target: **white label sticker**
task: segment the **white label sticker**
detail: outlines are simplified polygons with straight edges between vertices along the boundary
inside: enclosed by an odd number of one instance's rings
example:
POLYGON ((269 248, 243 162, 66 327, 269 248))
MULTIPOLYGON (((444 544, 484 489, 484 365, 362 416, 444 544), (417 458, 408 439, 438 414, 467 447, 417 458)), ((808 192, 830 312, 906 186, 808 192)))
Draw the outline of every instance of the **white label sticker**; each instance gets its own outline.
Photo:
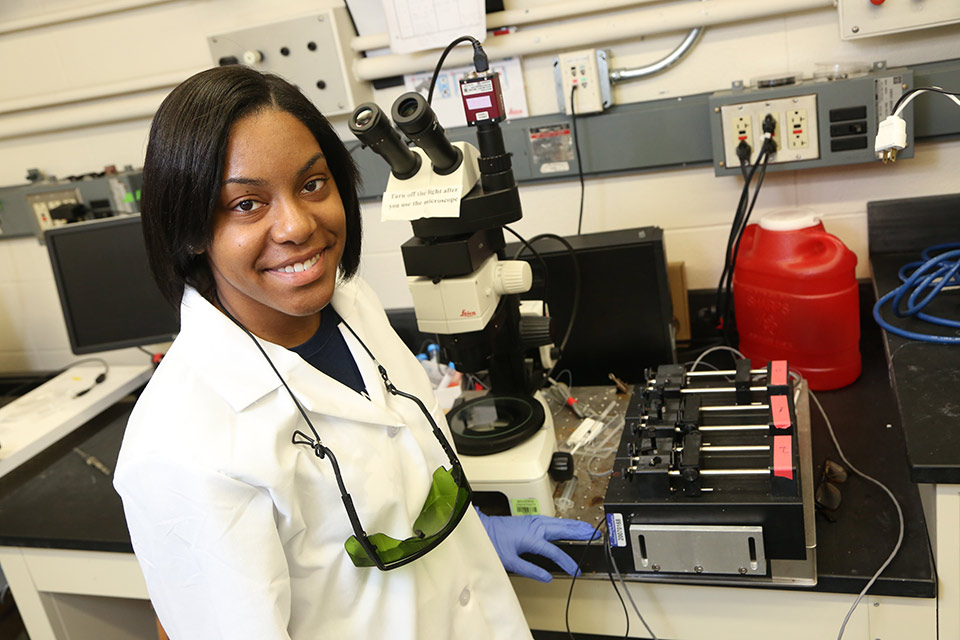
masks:
POLYGON ((460 209, 460 200, 462 189, 460 185, 427 187, 402 191, 389 191, 384 193, 382 208, 382 220, 413 220, 429 217, 458 217, 460 209))
POLYGON ((482 96, 471 98, 466 98, 467 107, 472 110, 484 109, 492 107, 492 103, 489 95, 482 95, 482 96))
POLYGON ((625 530, 623 522, 623 517, 621 513, 608 513, 606 516, 610 543, 611 547, 626 547, 627 543, 625 530))
POLYGON ((876 109, 878 122, 883 120, 888 116, 892 114, 894 106, 903 93, 903 83, 901 75, 892 77, 883 77, 875 80, 875 89, 876 109))
POLYGON ((562 161, 564 162, 555 162, 543 163, 540 167, 540 172, 546 174, 571 171, 569 162, 562 161))
POLYGON ((485 81, 466 83, 460 86, 464 95, 471 95, 479 93, 487 93, 493 91, 493 82, 489 80, 485 80, 485 81))

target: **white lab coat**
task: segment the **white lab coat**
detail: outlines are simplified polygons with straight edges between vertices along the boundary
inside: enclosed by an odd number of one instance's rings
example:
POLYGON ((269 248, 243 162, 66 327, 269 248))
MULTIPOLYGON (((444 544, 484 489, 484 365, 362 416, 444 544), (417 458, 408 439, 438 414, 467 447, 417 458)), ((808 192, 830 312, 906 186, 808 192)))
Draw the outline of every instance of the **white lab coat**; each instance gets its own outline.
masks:
MULTIPOLYGON (((311 434, 277 376, 248 336, 194 290, 187 288, 181 307, 181 332, 138 401, 126 429, 114 482, 122 498, 131 538, 159 619, 173 640, 363 638, 401 640, 479 639, 483 640, 531 638, 513 589, 479 518, 472 508, 449 538, 422 559, 388 572, 353 566, 342 545, 352 532, 329 461, 318 459, 310 448, 290 442, 296 429, 311 434)), ((406 538, 424 503, 434 469, 448 461, 422 413, 412 401, 387 394, 374 364, 350 333, 341 328, 371 397, 370 401, 313 368, 292 351, 260 341, 336 458, 365 530, 406 538)), ((368 285, 356 279, 338 285, 331 304, 385 367, 397 388, 422 397, 443 429, 447 428, 423 369, 388 324, 385 313, 368 285)))

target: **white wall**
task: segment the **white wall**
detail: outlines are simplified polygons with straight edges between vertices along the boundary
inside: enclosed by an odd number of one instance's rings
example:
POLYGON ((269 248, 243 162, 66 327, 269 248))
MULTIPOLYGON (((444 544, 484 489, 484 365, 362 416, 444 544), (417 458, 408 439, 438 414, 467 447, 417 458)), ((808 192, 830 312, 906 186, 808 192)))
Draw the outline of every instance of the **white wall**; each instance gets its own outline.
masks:
MULTIPOLYGON (((141 165, 150 119, 130 116, 155 107, 174 82, 210 65, 205 36, 253 25, 278 21, 337 4, 336 0, 170 0, 148 7, 0 35, 3 78, 0 88, 0 134, 29 130, 38 123, 62 122, 65 130, 37 135, 16 135, 0 139, 0 186, 21 183, 28 166, 61 175, 93 171, 104 165, 141 165), (159 87, 87 102, 4 113, 4 105, 26 104, 132 82, 159 87), (109 125, 70 128, 70 123, 104 111, 119 120, 109 125)), ((818 63, 886 60, 890 67, 960 57, 960 26, 843 43, 839 38, 836 11, 829 9, 708 29, 701 43, 681 65, 659 76, 615 88, 615 102, 635 102, 728 88, 732 81, 787 71, 810 75, 818 63)), ((669 259, 686 261, 690 288, 714 287, 722 259, 722 245, 742 186, 739 177, 716 178, 708 167, 587 179, 583 230, 587 232, 656 224, 664 228, 669 259)), ((842 238, 859 256, 858 276, 869 275, 866 257, 866 201, 954 192, 960 188, 955 168, 960 164, 960 140, 917 145, 916 158, 888 166, 877 164, 767 175, 754 216, 784 207, 807 206, 824 213, 827 229, 842 238)), ((0 371, 55 368, 72 360, 45 251, 34 238, 0 240, 0 371)), ((362 274, 374 285, 388 308, 411 306, 397 247, 411 234, 406 223, 380 223, 378 202, 364 205, 365 243, 362 274)), ((545 231, 568 235, 576 232, 580 184, 573 181, 521 186, 524 217, 514 228, 526 236, 545 231)), ((552 77, 552 54, 523 59, 528 105, 533 116, 558 111, 552 77)), ((615 67, 642 65, 660 58, 678 43, 683 34, 678 33, 609 44, 615 67)), ((5 1, 0 6, 0 24, 73 7, 97 5, 89 0, 5 1)), ((134 349, 109 354, 111 361, 143 361, 144 355, 134 349)), ((544 0, 506 0, 507 8, 522 8, 549 3, 544 0)), ((387 107, 401 90, 378 92, 376 102, 387 107)), ((347 130, 341 117, 337 128, 347 130)))

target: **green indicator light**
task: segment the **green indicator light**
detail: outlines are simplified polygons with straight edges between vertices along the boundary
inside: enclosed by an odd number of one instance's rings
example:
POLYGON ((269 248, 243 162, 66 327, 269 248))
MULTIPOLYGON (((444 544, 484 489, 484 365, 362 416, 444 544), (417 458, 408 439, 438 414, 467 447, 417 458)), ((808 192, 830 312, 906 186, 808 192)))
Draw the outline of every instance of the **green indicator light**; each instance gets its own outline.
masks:
POLYGON ((139 201, 141 200, 141 190, 139 189, 137 189, 135 193, 136 193, 136 200, 139 201))
POLYGON ((134 194, 129 192, 127 192, 124 197, 123 202, 126 203, 132 203, 134 200, 134 194))

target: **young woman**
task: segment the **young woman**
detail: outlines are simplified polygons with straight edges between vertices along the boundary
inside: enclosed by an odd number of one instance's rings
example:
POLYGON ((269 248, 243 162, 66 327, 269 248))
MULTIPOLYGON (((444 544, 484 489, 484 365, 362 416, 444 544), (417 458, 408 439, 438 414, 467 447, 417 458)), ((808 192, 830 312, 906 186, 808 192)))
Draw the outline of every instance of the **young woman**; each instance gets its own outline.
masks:
POLYGON ((518 558, 520 552, 540 553, 572 573, 576 565, 548 540, 590 538, 593 528, 585 523, 537 517, 485 518, 469 507, 469 493, 424 370, 393 331, 371 289, 357 277, 361 232, 356 166, 328 122, 296 88, 280 79, 235 65, 202 72, 174 89, 154 118, 144 169, 142 220, 152 270, 165 296, 180 308, 181 332, 139 399, 127 428, 114 483, 123 500, 132 541, 159 619, 172 639, 441 638, 514 639, 531 637, 504 568, 546 581, 550 574, 518 558))

